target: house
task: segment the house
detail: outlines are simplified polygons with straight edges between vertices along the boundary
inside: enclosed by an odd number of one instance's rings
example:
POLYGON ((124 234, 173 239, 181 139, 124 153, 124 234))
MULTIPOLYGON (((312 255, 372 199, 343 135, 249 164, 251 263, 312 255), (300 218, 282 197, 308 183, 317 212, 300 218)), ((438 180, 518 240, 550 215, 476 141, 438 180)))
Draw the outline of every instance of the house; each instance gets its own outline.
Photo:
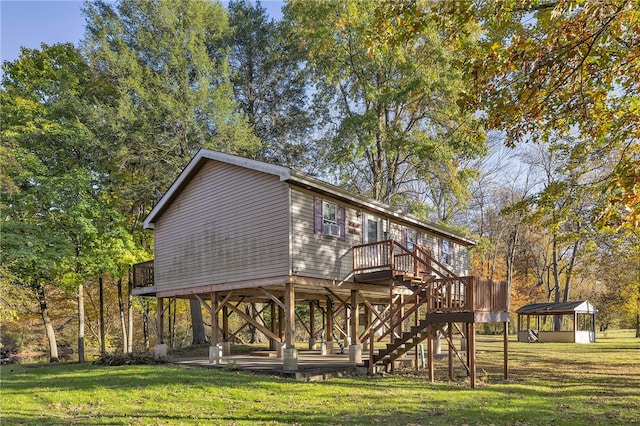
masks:
POLYGON ((597 309, 587 301, 570 301, 572 302, 533 303, 525 305, 516 310, 517 315, 518 337, 518 342, 554 342, 577 343, 592 343, 596 341, 595 331, 597 309))
POLYGON ((444 226, 418 219, 374 200, 357 195, 288 168, 203 149, 199 151, 144 220, 144 227, 154 231, 155 259, 134 267, 134 294, 158 298, 159 351, 162 351, 163 300, 169 298, 198 298, 211 314, 211 362, 217 362, 228 350, 226 319, 232 312, 257 328, 275 342, 285 369, 296 370, 297 362, 295 305, 308 304, 311 318, 322 314, 325 330, 317 330, 313 320, 307 327, 310 348, 320 341, 323 350, 330 353, 337 339, 343 337, 354 362, 361 362, 362 348, 373 350, 370 340, 388 338, 398 347, 370 355, 369 364, 389 364, 410 346, 398 342, 434 337, 436 325, 446 332, 446 323, 508 322, 508 297, 506 284, 467 276, 469 265, 468 249, 474 245, 473 240, 444 226), (271 324, 266 325, 237 308, 238 302, 267 302, 272 310, 271 324), (416 331, 404 331, 412 316, 421 316, 416 331))

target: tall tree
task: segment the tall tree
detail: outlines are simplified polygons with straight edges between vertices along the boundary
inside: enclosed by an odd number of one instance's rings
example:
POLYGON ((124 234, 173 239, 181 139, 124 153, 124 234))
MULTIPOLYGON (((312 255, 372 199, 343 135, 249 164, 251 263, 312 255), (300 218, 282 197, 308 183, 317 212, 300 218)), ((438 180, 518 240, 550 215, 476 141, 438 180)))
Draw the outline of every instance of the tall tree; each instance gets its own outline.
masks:
MULTIPOLYGON (((93 69, 116 87, 112 102, 105 105, 104 127, 101 133, 117 160, 117 166, 109 173, 115 185, 114 190, 118 198, 124 201, 123 211, 127 210, 132 231, 138 228, 143 218, 196 151, 202 147, 253 157, 258 149, 257 140, 234 102, 225 40, 229 33, 227 12, 221 5, 203 0, 123 0, 115 3, 98 0, 85 3, 84 11, 87 19, 87 29, 84 47, 93 69)), ((191 329, 202 332, 193 341, 204 341, 200 303, 192 299, 192 318, 196 325, 191 329)), ((146 237, 141 235, 142 245, 150 245, 146 237)))
POLYGON ((484 16, 486 56, 477 62, 474 70, 480 90, 477 105, 488 113, 488 127, 506 131, 507 143, 514 144, 525 140, 549 141, 578 136, 580 140, 571 147, 571 156, 578 162, 587 162, 607 172, 589 184, 608 195, 600 204, 598 220, 605 225, 619 226, 625 223, 635 227, 640 226, 640 78, 640 4, 639 0, 583 1, 560 0, 556 1, 531 0, 526 2, 500 1, 457 2, 459 14, 461 20, 484 16))
POLYGON ((280 165, 302 169, 308 166, 312 162, 310 136, 312 121, 307 106, 307 82, 300 54, 287 36, 288 27, 269 18, 265 9, 259 1, 254 3, 246 0, 232 0, 228 5, 232 34, 230 40, 230 61, 235 99, 261 143, 260 156, 263 160, 280 165))
MULTIPOLYGON (((46 285, 59 285, 72 284, 67 288, 82 294, 82 281, 67 279, 80 273, 83 268, 79 259, 85 242, 95 236, 91 218, 101 210, 95 197, 101 186, 102 175, 97 165, 101 160, 94 155, 94 138, 86 123, 96 121, 93 106, 100 92, 89 68, 80 53, 70 44, 48 46, 43 44, 41 49, 23 49, 18 60, 3 65, 4 74, 2 84, 3 121, 1 130, 3 142, 10 150, 12 166, 3 171, 14 188, 3 187, 4 206, 3 254, 17 282, 25 284, 32 288, 37 296, 50 345, 52 361, 57 359, 54 330, 48 316, 46 285)), ((78 314, 82 315, 82 301, 80 297, 78 314)), ((79 353, 83 355, 83 348, 79 346, 79 353)), ((79 329, 79 337, 84 333, 79 329)))
POLYGON ((486 150, 481 122, 462 101, 468 79, 460 65, 475 43, 473 29, 455 38, 448 37, 438 24, 436 11, 431 8, 438 2, 362 2, 347 0, 312 2, 293 0, 284 7, 284 17, 292 29, 292 37, 304 52, 316 85, 315 107, 325 118, 324 127, 326 144, 323 150, 329 164, 335 164, 345 185, 356 191, 392 204, 411 206, 428 187, 439 187, 430 201, 435 205, 441 197, 457 197, 465 192, 469 170, 460 166, 465 160, 483 154, 486 150))
POLYGON ((224 42, 229 30, 226 11, 220 4, 201 0, 170 1, 166 0, 123 0, 116 3, 98 0, 85 3, 84 11, 87 21, 87 29, 83 47, 94 70, 115 85, 113 100, 103 111, 105 148, 118 158, 119 165, 110 174, 117 183, 127 183, 120 191, 120 198, 128 202, 133 228, 137 227, 153 205, 159 194, 165 190, 199 147, 204 147, 253 157, 257 146, 256 141, 242 116, 235 112, 227 53, 224 42))

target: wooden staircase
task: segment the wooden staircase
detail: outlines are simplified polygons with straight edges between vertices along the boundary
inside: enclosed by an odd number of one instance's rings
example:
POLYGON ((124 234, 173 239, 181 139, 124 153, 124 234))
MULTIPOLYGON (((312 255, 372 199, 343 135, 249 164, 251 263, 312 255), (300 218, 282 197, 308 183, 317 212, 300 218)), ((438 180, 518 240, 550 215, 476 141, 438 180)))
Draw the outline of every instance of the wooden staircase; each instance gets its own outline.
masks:
MULTIPOLYGON (((374 354, 373 365, 383 365, 385 369, 396 360, 418 346, 422 342, 427 339, 429 330, 429 324, 426 319, 421 319, 417 325, 413 325, 408 331, 403 332, 401 336, 395 339, 393 343, 387 344, 386 348, 380 350, 374 354)), ((416 276, 412 274, 402 274, 394 277, 394 280, 400 284, 412 290, 412 297, 413 304, 400 320, 403 321, 425 304, 428 300, 428 292, 425 284, 431 280, 431 276, 416 276)), ((364 364, 367 368, 372 360, 365 360, 364 364)))
MULTIPOLYGON (((363 362, 371 374, 376 370, 375 365, 386 368, 426 339, 429 362, 429 377, 433 380, 433 348, 431 340, 439 333, 449 344, 449 376, 453 377, 453 353, 457 356, 470 377, 472 387, 475 387, 475 322, 503 322, 507 331, 509 296, 508 283, 472 276, 460 277, 432 256, 429 250, 416 246, 411 250, 394 240, 386 240, 353 247, 354 281, 358 283, 391 285, 391 297, 386 309, 375 313, 376 318, 359 337, 360 342, 369 341, 369 359, 363 362), (468 349, 465 357, 456 349, 452 337, 453 327, 463 335, 468 349), (376 351, 374 344, 392 336, 390 345, 376 351), (393 286, 404 286, 411 292, 397 292, 402 294, 393 295, 393 286), (420 318, 412 317, 414 325, 405 332, 402 328, 414 314, 420 318), (464 324, 464 329, 459 329, 458 323, 464 324)), ((506 349, 507 335, 505 330, 505 377, 507 376, 506 349)))

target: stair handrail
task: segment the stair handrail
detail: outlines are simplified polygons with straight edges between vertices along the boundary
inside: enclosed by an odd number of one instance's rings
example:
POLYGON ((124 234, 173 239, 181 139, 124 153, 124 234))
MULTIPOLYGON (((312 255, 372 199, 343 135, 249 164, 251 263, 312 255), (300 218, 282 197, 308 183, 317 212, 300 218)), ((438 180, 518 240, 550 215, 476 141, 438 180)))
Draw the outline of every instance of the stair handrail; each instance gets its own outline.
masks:
MULTIPOLYGON (((414 256, 418 262, 421 262, 425 267, 426 265, 428 271, 434 272, 442 278, 457 278, 458 276, 452 271, 443 264, 437 260, 432 256, 431 251, 421 246, 416 244, 414 247, 414 256), (435 268, 430 264, 432 262, 445 272, 443 273, 439 270, 435 268), (418 257, 418 252, 426 257, 426 260, 419 256, 418 257)), ((416 271, 417 273, 417 266, 416 271)))

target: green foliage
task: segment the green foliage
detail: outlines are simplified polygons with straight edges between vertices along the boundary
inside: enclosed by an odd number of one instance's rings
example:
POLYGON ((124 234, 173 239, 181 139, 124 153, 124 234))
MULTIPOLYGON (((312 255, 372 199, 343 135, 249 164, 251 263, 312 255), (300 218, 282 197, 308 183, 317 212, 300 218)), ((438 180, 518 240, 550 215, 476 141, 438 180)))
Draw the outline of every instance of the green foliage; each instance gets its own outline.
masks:
POLYGON ((112 366, 135 365, 149 365, 166 364, 169 360, 165 357, 157 357, 152 354, 146 353, 137 353, 108 353, 99 355, 92 363, 95 365, 112 366))
POLYGON ((640 222, 639 174, 640 154, 640 78, 640 3, 636 0, 620 0, 609 2, 578 2, 564 0, 555 2, 532 1, 528 2, 501 1, 476 2, 469 18, 486 15, 486 55, 474 65, 480 93, 476 104, 488 113, 488 127, 505 131, 508 145, 530 140, 551 142, 577 136, 577 140, 568 146, 574 164, 587 163, 601 174, 590 182, 595 198, 604 198, 599 205, 600 214, 598 219, 602 225, 618 227, 626 223, 636 228, 640 222), (598 197, 600 191, 606 197, 598 197))
POLYGON ((236 112, 225 43, 229 31, 227 13, 220 4, 202 0, 192 1, 121 1, 116 4, 97 0, 85 4, 84 12, 87 18, 87 33, 83 48, 93 69, 115 87, 113 97, 103 104, 103 124, 100 131, 115 157, 115 166, 111 171, 111 178, 126 185, 117 194, 133 214, 131 227, 137 227, 160 193, 164 192, 178 173, 200 147, 253 157, 257 148, 257 142, 243 117, 236 112))
POLYGON ((244 0, 235 0, 228 3, 229 18, 232 34, 230 38, 230 63, 233 73, 231 78, 234 88, 234 96, 254 132, 261 142, 259 158, 265 161, 301 170, 312 165, 312 146, 310 137, 313 123, 307 104, 307 93, 309 89, 302 63, 303 59, 289 40, 287 26, 270 20, 266 11, 259 2, 255 3, 244 0))
POLYGON ((463 162, 487 152, 481 123, 461 101, 468 81, 460 64, 473 42, 473 34, 456 42, 442 36, 433 12, 426 6, 406 11, 392 3, 345 1, 324 2, 290 1, 284 9, 285 19, 291 27, 292 37, 305 54, 316 85, 315 101, 316 109, 325 116, 326 143, 321 150, 329 163, 337 166, 346 187, 379 200, 401 205, 416 199, 425 188, 432 184, 431 203, 437 204, 442 196, 459 199, 467 185, 463 162), (414 31, 403 27, 405 13, 415 17, 414 31))

